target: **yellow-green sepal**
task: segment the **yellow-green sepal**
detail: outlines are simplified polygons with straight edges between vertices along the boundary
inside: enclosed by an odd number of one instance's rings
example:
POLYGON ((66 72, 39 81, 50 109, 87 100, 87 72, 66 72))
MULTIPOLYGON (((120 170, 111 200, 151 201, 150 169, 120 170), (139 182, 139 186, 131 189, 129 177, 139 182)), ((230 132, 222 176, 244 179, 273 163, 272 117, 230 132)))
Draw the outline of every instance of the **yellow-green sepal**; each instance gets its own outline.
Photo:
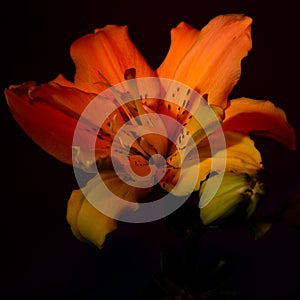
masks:
POLYGON ((200 199, 208 182, 214 181, 219 182, 221 177, 221 183, 212 199, 204 206, 200 210, 200 216, 204 225, 208 225, 212 227, 218 227, 226 223, 228 225, 234 225, 245 221, 255 212, 257 205, 267 192, 264 184, 260 182, 257 175, 251 175, 244 173, 223 173, 225 174, 220 174, 210 177, 201 184, 199 193, 200 199))

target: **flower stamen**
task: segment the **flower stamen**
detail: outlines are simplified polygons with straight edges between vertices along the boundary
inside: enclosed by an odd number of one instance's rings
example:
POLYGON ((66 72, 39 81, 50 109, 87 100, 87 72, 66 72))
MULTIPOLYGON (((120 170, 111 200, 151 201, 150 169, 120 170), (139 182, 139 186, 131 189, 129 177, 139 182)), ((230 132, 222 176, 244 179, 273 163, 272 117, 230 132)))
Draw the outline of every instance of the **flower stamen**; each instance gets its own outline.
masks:
POLYGON ((142 125, 147 125, 153 127, 154 127, 153 123, 152 122, 148 116, 147 113, 144 108, 142 102, 140 98, 140 95, 136 81, 136 69, 134 68, 130 68, 125 71, 124 76, 124 77, 128 84, 131 93, 134 100, 134 103, 142 125))

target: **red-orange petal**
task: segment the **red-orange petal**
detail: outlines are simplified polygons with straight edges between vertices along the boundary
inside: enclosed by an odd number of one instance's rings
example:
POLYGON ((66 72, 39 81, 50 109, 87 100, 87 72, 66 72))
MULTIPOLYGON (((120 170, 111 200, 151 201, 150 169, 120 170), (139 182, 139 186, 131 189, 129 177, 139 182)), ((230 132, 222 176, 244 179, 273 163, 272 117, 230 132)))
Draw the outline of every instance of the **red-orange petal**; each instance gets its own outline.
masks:
POLYGON ((129 38, 128 33, 127 26, 109 25, 103 28, 95 30, 94 34, 88 34, 77 40, 71 45, 71 56, 76 65, 75 84, 80 89, 90 92, 98 93, 102 91, 110 85, 114 85, 125 80, 123 75, 127 69, 136 68, 136 77, 144 77, 155 76, 155 73, 151 69, 145 60, 129 38))
POLYGON ((235 99, 230 101, 228 106, 225 111, 225 119, 223 123, 223 130, 236 130, 248 133, 252 133, 265 136, 271 138, 289 148, 294 149, 296 148, 294 128, 288 123, 285 112, 281 109, 277 107, 269 101, 265 100, 254 100, 246 98, 241 98, 239 99, 235 99))
POLYGON ((230 14, 228 15, 221 15, 215 18, 206 25, 198 34, 195 39, 196 34, 195 30, 185 25, 180 24, 177 28, 173 29, 171 46, 166 58, 157 71, 160 77, 167 77, 181 82, 191 87, 201 94, 208 94, 208 103, 225 108, 227 104, 227 98, 232 89, 240 77, 241 69, 241 60, 245 57, 252 46, 250 27, 252 21, 249 17, 238 14, 230 14), (187 42, 182 42, 185 38, 187 35, 187 42))
POLYGON ((30 90, 37 88, 34 83, 27 83, 20 86, 11 88, 5 90, 6 97, 13 116, 18 123, 31 139, 47 152, 61 161, 71 164, 72 162, 72 153, 71 149, 73 134, 76 124, 76 120, 58 110, 48 103, 42 102, 36 102, 29 97, 30 90))
POLYGON ((76 88, 74 83, 72 82, 71 82, 65 78, 62 74, 59 74, 55 79, 50 82, 58 84, 65 87, 67 87, 76 88))
MULTIPOLYGON (((38 86, 33 82, 29 82, 18 86, 13 86, 5 90, 5 95, 12 114, 18 123, 31 139, 49 154, 66 163, 72 164, 72 149, 73 135, 78 121, 79 115, 84 107, 93 97, 93 95, 71 88, 62 87, 57 85, 49 84, 38 86)), ((95 132, 89 130, 90 126, 85 124, 80 124, 80 138, 83 144, 91 145, 90 141, 95 139, 95 132), (83 141, 89 141, 86 143, 83 141)), ((104 150, 109 151, 105 149, 107 145, 100 145, 104 150)))

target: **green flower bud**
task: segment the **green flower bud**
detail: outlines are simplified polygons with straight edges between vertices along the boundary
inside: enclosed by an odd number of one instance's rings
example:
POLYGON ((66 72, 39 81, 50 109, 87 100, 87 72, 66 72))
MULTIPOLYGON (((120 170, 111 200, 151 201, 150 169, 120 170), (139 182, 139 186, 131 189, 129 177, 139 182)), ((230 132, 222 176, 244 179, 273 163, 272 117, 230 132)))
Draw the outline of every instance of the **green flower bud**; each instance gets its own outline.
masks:
POLYGON ((204 225, 216 226, 225 225, 236 225, 244 222, 255 212, 257 205, 266 193, 265 185, 259 181, 257 175, 252 175, 236 173, 225 173, 216 175, 208 179, 201 184, 199 195, 201 196, 204 189, 208 181, 216 181, 220 180, 220 176, 222 176, 222 182, 213 198, 205 206, 200 209, 200 216, 204 225))

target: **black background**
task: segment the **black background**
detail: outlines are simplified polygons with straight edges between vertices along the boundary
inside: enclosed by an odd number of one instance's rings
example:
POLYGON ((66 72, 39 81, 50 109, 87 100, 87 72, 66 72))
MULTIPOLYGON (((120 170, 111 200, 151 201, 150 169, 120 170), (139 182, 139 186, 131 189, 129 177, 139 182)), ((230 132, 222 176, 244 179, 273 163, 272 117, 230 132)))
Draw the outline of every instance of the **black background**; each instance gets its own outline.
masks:
MULTIPOLYGON (((226 13, 244 13, 254 19, 252 28, 253 48, 242 64, 242 77, 232 93, 231 97, 247 96, 255 99, 269 99, 285 110, 290 122, 295 128, 298 141, 300 128, 299 107, 299 29, 296 1, 286 0, 281 2, 244 0, 180 1, 92 1, 86 0, 81 2, 67 1, 25 1, 21 2, 1 1, 1 90, 10 85, 32 80, 43 83, 51 80, 61 73, 71 80, 75 70, 69 55, 69 48, 72 42, 83 35, 107 24, 128 25, 131 38, 153 68, 157 68, 167 53, 170 41, 169 30, 183 20, 199 29, 215 16, 226 13)), ((67 201, 71 191, 77 187, 72 168, 51 157, 35 145, 23 132, 11 117, 3 95, 1 96, 0 127, 1 136, 1 248, 1 284, 0 295, 10 293, 5 299, 17 299, 27 296, 37 296, 41 299, 138 299, 150 278, 159 269, 159 250, 162 243, 172 239, 161 222, 137 225, 123 224, 108 237, 106 246, 101 252, 92 245, 81 243, 74 238, 65 219, 67 201)), ((211 232, 202 237, 199 243, 200 255, 218 258, 232 258, 235 263, 228 280, 230 286, 239 291, 239 299, 296 299, 300 297, 299 279, 300 275, 300 235, 299 231, 278 220, 262 240, 254 241, 251 232, 246 228, 211 232)), ((265 179, 271 191, 260 210, 274 215, 278 214, 286 201, 299 187, 299 150, 292 152, 271 141, 256 138, 257 146, 262 153, 265 166, 265 179)))

